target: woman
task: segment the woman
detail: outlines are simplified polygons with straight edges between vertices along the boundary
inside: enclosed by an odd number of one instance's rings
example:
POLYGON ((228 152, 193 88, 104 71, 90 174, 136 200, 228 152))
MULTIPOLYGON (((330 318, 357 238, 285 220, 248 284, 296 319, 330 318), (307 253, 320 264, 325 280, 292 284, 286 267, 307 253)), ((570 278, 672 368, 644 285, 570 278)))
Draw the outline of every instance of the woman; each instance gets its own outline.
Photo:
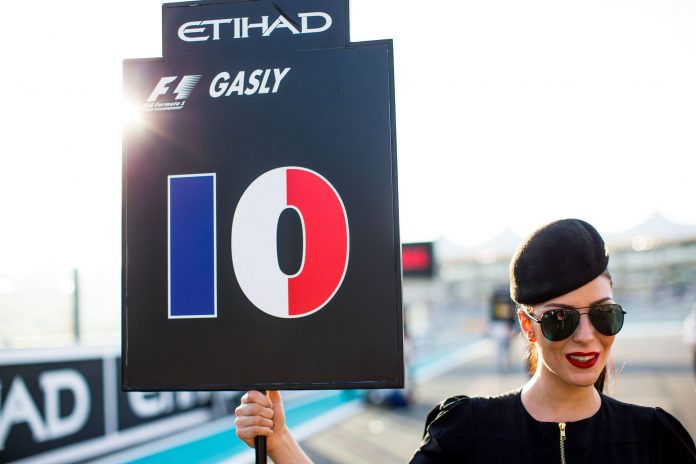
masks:
MULTIPOLYGON (((559 462, 696 463, 696 452, 693 441, 679 422, 662 409, 642 407, 623 403, 603 395, 604 372, 614 339, 622 327, 625 312, 613 299, 611 278, 607 272, 608 254, 602 238, 590 224, 576 219, 565 219, 545 225, 531 234, 513 256, 510 270, 511 296, 518 305, 518 317, 522 332, 529 340, 532 350, 533 376, 520 390, 492 398, 453 397, 443 402, 428 415, 423 442, 413 457, 412 463, 533 463, 559 462)), ((249 444, 255 434, 268 435, 268 450, 276 462, 309 462, 285 428, 279 396, 275 395, 267 402, 260 394, 248 393, 237 411, 237 434, 249 444)))

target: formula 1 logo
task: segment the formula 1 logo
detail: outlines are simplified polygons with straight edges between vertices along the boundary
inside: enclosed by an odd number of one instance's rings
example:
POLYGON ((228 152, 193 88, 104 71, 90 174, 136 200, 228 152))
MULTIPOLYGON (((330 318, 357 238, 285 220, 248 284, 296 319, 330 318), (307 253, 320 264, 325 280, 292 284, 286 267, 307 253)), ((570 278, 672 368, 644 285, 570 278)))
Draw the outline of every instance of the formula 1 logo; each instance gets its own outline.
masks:
POLYGON ((264 173, 250 184, 241 197, 234 215, 231 236, 232 261, 236 277, 244 294, 257 308, 275 317, 288 318, 304 317, 321 309, 332 299, 345 277, 349 253, 349 230, 345 207, 336 189, 321 175, 308 169, 299 167, 281 167, 264 173), (279 266, 277 251, 277 228, 280 214, 288 208, 296 210, 300 217, 303 230, 303 256, 299 271, 292 275, 285 274, 279 266))
POLYGON ((179 80, 179 76, 167 76, 161 78, 152 91, 143 106, 143 111, 158 111, 179 110, 183 108, 191 93, 202 76, 200 75, 185 75, 179 80), (170 92, 174 94, 174 99, 169 98, 164 101, 157 101, 162 97, 169 96, 170 92), (174 87, 174 84, 178 79, 179 83, 174 87))

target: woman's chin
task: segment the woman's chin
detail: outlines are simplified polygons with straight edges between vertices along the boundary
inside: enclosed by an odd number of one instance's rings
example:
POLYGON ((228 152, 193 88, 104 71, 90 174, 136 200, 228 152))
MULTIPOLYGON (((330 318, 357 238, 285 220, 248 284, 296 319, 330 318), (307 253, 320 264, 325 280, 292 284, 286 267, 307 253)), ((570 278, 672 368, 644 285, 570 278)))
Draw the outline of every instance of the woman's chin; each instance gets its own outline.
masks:
POLYGON ((565 378, 566 382, 575 386, 584 387, 593 386, 599 377, 601 373, 601 369, 596 369, 588 369, 583 372, 568 372, 565 378))

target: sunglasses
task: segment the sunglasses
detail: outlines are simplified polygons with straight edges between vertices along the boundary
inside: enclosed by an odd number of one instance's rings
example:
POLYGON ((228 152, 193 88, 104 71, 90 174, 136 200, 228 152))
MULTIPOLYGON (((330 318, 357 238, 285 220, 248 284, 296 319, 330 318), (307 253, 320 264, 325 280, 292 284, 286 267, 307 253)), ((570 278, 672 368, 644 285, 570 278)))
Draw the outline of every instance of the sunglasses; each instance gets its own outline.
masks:
POLYGON ((574 308, 552 309, 542 314, 540 319, 536 318, 528 312, 527 308, 524 308, 525 313, 531 319, 540 324, 544 337, 550 341, 561 341, 571 336, 576 329, 580 320, 580 316, 585 315, 589 317, 591 323, 598 332, 607 336, 612 336, 617 334, 621 329, 623 325, 625 312, 619 304, 601 304, 587 308, 574 308), (585 313, 580 313, 577 309, 590 309, 585 313))

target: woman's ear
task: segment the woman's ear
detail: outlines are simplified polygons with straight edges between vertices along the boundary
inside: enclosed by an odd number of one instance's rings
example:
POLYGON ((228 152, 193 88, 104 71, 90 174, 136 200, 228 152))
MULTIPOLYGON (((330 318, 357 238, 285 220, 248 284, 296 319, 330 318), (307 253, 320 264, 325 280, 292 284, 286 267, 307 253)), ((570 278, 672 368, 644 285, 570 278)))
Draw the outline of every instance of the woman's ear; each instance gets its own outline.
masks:
POLYGON ((517 314, 521 329, 526 338, 531 342, 535 342, 536 340, 532 326, 532 322, 529 317, 522 308, 521 306, 518 306, 517 314))

